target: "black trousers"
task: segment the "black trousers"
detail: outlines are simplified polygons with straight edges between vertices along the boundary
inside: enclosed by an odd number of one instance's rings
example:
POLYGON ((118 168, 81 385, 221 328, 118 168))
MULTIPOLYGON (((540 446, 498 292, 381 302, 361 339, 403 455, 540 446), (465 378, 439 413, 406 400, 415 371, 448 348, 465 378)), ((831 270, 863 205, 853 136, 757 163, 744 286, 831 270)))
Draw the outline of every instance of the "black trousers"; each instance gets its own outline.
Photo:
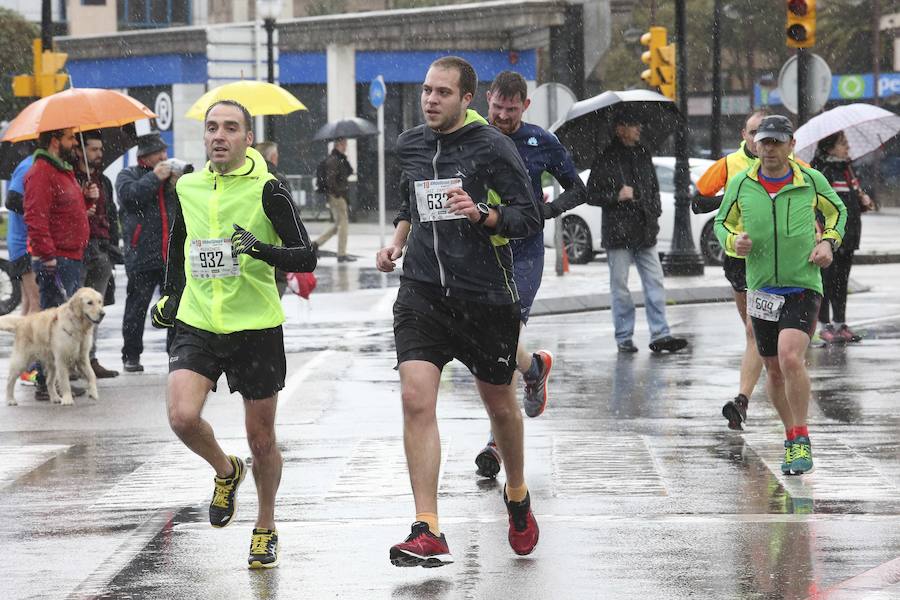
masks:
POLYGON ((143 337, 146 319, 150 305, 154 297, 154 292, 164 284, 165 272, 163 268, 158 270, 144 271, 128 273, 128 279, 123 320, 123 334, 124 344, 122 350, 123 361, 130 359, 138 360, 143 351, 143 337))
POLYGON ((854 250, 847 250, 839 247, 834 256, 832 264, 826 269, 822 270, 824 295, 819 312, 819 322, 826 323, 833 321, 839 323, 846 322, 846 310, 849 276, 853 261, 854 250), (833 313, 833 319, 829 319, 829 305, 833 313))

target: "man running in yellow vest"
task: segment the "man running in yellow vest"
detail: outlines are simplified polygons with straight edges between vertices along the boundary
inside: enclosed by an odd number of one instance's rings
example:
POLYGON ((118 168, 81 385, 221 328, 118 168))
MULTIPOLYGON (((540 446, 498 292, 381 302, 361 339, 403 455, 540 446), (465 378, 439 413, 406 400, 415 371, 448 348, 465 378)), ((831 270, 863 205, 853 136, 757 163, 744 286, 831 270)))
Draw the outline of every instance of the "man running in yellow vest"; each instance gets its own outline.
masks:
POLYGON ((272 568, 278 565, 278 538, 274 517, 275 498, 282 472, 282 459, 276 443, 274 427, 278 391, 284 387, 286 365, 282 329, 284 317, 274 277, 275 267, 288 272, 313 272, 317 262, 306 232, 297 214, 289 192, 267 169, 266 161, 252 146, 251 116, 242 105, 228 99, 213 104, 206 113, 204 140, 209 161, 202 170, 182 176, 177 183, 178 204, 170 236, 164 295, 152 312, 155 327, 176 327, 170 349, 167 404, 169 425, 187 447, 207 461, 215 471, 213 498, 208 511, 212 527, 223 527, 233 521, 237 491, 246 473, 246 465, 240 457, 226 454, 217 442, 212 427, 201 415, 208 395, 224 371, 230 391, 240 393, 244 400, 246 430, 259 506, 248 559, 250 568, 272 568))
MULTIPOLYGON (((722 408, 722 413, 728 421, 728 428, 735 430, 743 430, 742 423, 746 420, 749 401, 762 372, 763 363, 757 349, 751 322, 746 313, 746 302, 747 294, 745 257, 739 256, 732 250, 725 250, 723 267, 726 278, 732 286, 737 309, 744 325, 745 335, 745 348, 741 362, 739 392, 733 400, 729 400, 722 408)), ((758 160, 755 138, 761 120, 770 113, 764 109, 755 111, 748 116, 741 132, 743 140, 738 150, 716 161, 703 175, 697 183, 698 196, 691 205, 694 213, 704 213, 718 210, 722 199, 718 194, 725 191, 731 179, 745 170, 758 160)))

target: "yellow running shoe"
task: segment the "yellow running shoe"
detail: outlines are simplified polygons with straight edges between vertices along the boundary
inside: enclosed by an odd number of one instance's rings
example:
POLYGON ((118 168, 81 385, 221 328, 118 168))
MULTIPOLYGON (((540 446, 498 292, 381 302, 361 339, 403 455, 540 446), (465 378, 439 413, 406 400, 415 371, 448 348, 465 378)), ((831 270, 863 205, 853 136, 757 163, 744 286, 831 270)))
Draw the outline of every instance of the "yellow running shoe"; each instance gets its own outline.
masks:
POLYGON ((248 563, 249 569, 264 569, 273 568, 279 565, 278 550, 278 536, 277 531, 263 528, 254 528, 252 535, 248 563))
POLYGON ((236 495, 238 488, 246 475, 246 467, 244 461, 237 456, 229 455, 229 460, 233 463, 234 471, 233 476, 226 478, 214 477, 214 492, 212 501, 209 507, 209 515, 210 523, 213 527, 220 528, 227 526, 231 521, 235 513, 237 504, 236 495))

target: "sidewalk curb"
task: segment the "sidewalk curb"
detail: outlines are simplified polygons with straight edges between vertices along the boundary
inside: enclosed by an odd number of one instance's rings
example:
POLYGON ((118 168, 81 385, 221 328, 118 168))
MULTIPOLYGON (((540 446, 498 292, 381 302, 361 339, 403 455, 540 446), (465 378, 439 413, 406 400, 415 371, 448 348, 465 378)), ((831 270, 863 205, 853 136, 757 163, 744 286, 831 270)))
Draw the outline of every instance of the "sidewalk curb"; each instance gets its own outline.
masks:
MULTIPOLYGON (((611 306, 611 297, 609 293, 594 294, 555 298, 536 299, 529 316, 546 316, 604 310, 609 310, 611 306)), ((666 290, 667 305, 692 304, 723 302, 733 300, 733 291, 730 285, 692 288, 675 288, 666 290)), ((643 292, 633 291, 632 296, 636 307, 644 307, 644 302, 643 292)))

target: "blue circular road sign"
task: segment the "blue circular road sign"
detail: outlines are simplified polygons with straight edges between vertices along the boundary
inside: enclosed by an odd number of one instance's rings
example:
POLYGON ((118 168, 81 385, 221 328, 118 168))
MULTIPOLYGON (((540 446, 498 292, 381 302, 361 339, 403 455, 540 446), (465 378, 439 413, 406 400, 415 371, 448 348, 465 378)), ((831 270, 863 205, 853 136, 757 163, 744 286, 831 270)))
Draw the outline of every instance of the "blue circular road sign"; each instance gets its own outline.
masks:
POLYGON ((377 109, 384 104, 386 93, 386 87, 382 77, 379 75, 371 81, 369 92, 369 98, 371 105, 377 109))

